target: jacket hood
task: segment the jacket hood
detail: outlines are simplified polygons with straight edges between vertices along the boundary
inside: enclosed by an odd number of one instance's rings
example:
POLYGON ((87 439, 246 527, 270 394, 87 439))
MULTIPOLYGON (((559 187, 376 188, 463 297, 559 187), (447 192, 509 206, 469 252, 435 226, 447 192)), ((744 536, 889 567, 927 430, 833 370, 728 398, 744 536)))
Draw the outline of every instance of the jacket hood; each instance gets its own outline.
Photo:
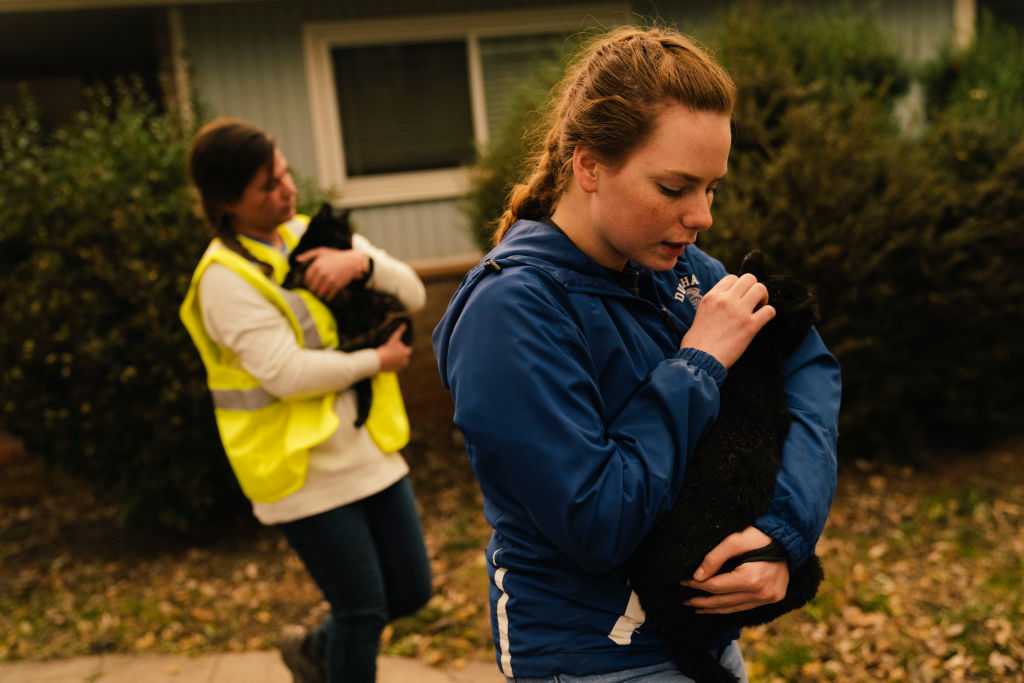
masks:
POLYGON ((603 289, 605 284, 610 282, 609 271, 580 250, 565 233, 553 224, 545 221, 519 220, 510 227, 504 239, 485 256, 483 260, 513 258, 527 262, 544 270, 564 284, 573 288, 589 285, 603 289))
POLYGON ((469 271, 450 300, 447 310, 433 331, 432 340, 442 380, 446 388, 450 389, 447 376, 447 361, 448 341, 476 285, 488 274, 500 269, 504 263, 511 261, 536 267, 568 289, 576 291, 590 291, 613 295, 626 294, 612 278, 609 271, 578 249, 562 231, 546 221, 519 220, 510 227, 503 240, 482 258, 480 263, 469 271))

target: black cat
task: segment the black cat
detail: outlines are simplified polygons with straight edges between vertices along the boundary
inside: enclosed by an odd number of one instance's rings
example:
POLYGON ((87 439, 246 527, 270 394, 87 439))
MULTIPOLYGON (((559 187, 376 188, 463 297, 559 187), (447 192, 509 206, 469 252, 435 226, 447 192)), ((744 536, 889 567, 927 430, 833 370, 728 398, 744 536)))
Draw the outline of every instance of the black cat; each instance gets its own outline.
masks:
MULTIPOLYGON (((707 553, 727 536, 745 529, 769 508, 781 459, 781 450, 791 422, 785 398, 783 368, 786 359, 800 344, 817 318, 815 300, 807 287, 788 277, 766 277, 763 255, 756 251, 746 256, 740 272, 751 272, 766 286, 777 315, 757 335, 741 358, 732 366, 722 387, 719 418, 705 432, 688 462, 682 488, 675 506, 661 517, 626 565, 629 577, 650 622, 663 635, 681 672, 700 683, 736 683, 736 678, 721 666, 711 652, 714 636, 735 628, 766 623, 812 600, 824 575, 816 555, 791 573, 787 593, 782 601, 739 613, 720 615, 698 615, 682 602, 705 592, 681 586, 680 581, 689 580, 707 553)), ((726 573, 745 561, 786 559, 782 549, 773 544, 730 560, 718 573, 726 573)))
MULTIPOLYGON (((399 326, 406 325, 401 340, 411 346, 413 338, 412 320, 404 306, 395 296, 366 287, 372 273, 372 267, 363 278, 353 281, 330 300, 324 301, 337 323, 339 339, 339 350, 349 352, 366 348, 374 348, 385 343, 399 326)), ((310 222, 305 232, 289 257, 289 271, 283 285, 288 288, 304 287, 305 273, 309 263, 296 261, 299 255, 318 247, 352 249, 352 230, 348 209, 338 209, 325 202, 310 222)), ((366 378, 355 385, 357 400, 357 415, 355 426, 362 426, 366 421, 372 401, 371 381, 366 378)))

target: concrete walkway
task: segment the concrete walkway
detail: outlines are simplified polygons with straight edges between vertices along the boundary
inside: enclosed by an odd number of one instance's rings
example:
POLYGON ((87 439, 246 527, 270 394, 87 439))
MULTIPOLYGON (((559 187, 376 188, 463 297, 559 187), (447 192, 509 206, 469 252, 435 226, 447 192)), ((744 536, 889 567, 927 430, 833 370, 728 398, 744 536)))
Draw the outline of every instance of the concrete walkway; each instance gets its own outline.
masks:
MULTIPOLYGON (((142 656, 114 655, 83 657, 45 662, 0 663, 0 683, 291 683, 291 677, 275 650, 255 652, 215 654, 196 657, 165 655, 142 656)), ((470 662, 460 670, 438 670, 412 658, 382 656, 378 660, 378 683, 501 683, 505 681, 493 662, 470 662)))

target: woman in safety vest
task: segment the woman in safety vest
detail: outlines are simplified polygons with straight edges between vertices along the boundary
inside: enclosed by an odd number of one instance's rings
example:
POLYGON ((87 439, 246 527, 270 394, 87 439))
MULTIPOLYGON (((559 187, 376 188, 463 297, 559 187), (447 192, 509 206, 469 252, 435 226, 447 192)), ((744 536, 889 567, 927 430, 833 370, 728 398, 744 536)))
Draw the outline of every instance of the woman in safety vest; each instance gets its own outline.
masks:
POLYGON ((217 119, 199 130, 190 152, 189 169, 215 236, 196 269, 180 314, 204 362, 220 435, 234 471, 260 522, 280 528, 331 605, 330 614, 314 632, 282 642, 282 656, 297 683, 373 682, 380 634, 388 621, 417 611, 432 593, 429 564, 405 462, 398 450, 408 441, 408 424, 393 374, 408 365, 412 349, 402 343, 400 329, 382 346, 349 353, 337 352, 338 331, 328 310, 313 294, 327 298, 369 273, 367 286, 396 296, 411 312, 423 307, 426 290, 413 270, 355 234, 352 250, 316 249, 298 257, 309 262, 305 282, 309 291, 280 287, 288 270, 288 257, 309 222, 295 211, 296 189, 283 154, 267 133, 237 119, 217 119), (373 377, 374 399, 366 422, 357 428, 354 383, 373 377))

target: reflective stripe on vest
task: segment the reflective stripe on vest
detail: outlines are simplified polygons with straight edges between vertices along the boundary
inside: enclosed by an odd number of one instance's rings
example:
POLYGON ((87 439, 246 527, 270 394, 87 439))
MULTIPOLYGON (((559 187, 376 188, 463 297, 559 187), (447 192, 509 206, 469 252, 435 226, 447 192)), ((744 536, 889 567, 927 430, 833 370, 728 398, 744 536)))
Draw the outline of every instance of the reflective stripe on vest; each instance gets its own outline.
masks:
POLYGON ((267 407, 279 399, 260 387, 248 390, 211 390, 212 399, 215 407, 222 410, 231 410, 252 411, 267 407))
MULTIPOLYGON (((337 346, 337 334, 330 312, 310 294, 283 290, 279 285, 288 271, 287 260, 281 252, 254 242, 245 245, 256 257, 273 266, 273 278, 268 279, 256 265, 214 240, 197 266, 180 312, 181 318, 199 352, 207 371, 207 381, 214 403, 217 426, 229 461, 243 491, 254 502, 267 503, 279 500, 301 488, 305 482, 309 459, 309 449, 330 438, 340 424, 334 409, 334 393, 308 398, 281 400, 261 387, 258 381, 243 369, 236 355, 212 340, 204 327, 198 299, 198 284, 207 267, 216 263, 228 268, 252 286, 282 313, 300 345, 307 348, 329 348, 337 346)), ((278 232, 290 248, 299 241, 291 226, 282 226, 278 232)), ((304 217, 298 217, 294 227, 300 227, 304 217)))
POLYGON ((304 348, 320 349, 326 348, 314 319, 302 297, 294 292, 285 290, 282 293, 286 301, 292 310, 298 322, 303 334, 304 348))

